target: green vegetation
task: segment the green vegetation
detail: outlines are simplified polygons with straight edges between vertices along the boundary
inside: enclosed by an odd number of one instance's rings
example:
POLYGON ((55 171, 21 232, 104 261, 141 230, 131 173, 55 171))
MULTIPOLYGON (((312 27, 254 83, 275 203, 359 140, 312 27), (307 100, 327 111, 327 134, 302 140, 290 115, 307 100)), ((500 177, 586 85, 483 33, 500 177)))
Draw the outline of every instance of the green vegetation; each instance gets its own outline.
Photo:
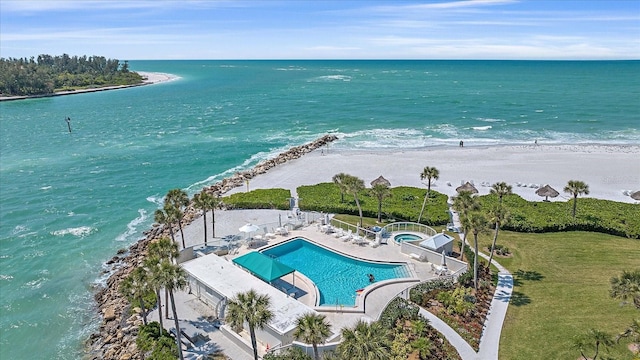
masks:
MULTIPOLYGON (((636 239, 640 239, 640 206, 636 204, 623 203, 606 200, 587 198, 580 199, 580 203, 575 220, 572 215, 573 209, 573 200, 568 202, 529 202, 517 195, 506 195, 504 199, 504 205, 508 210, 510 214, 509 220, 501 225, 501 229, 527 233, 533 232, 537 233, 582 230, 621 236, 636 239)), ((487 209, 499 202, 498 195, 486 195, 478 197, 483 209, 487 209)))
POLYGON ((35 58, 0 58, 0 95, 7 96, 42 95, 51 94, 58 91, 63 91, 119 85, 127 85, 138 84, 142 82, 142 77, 137 73, 129 71, 127 60, 122 65, 118 59, 110 59, 100 56, 70 56, 66 54, 60 56, 42 55, 35 58))
POLYGON ((154 359, 158 360, 163 359, 175 359, 178 355, 178 348, 173 338, 166 330, 162 329, 160 333, 161 328, 159 322, 152 322, 147 325, 140 326, 136 340, 136 344, 139 349, 149 354, 145 359, 154 359))
MULTIPOLYGON (((302 210, 344 214, 359 215, 358 207, 354 199, 341 201, 342 195, 339 187, 334 183, 322 183, 315 185, 298 187, 297 192, 301 199, 300 206, 302 210)), ((424 196, 424 190, 413 187, 391 187, 391 196, 383 199, 381 208, 386 217, 402 221, 417 221, 419 216, 424 196)), ((421 222, 430 225, 445 225, 449 219, 447 209, 447 196, 431 190, 429 202, 429 217, 421 222)), ((368 188, 357 193, 364 217, 377 218, 378 210, 378 199, 368 188)))
MULTIPOLYGON (((611 278, 618 275, 623 271, 637 267, 640 251, 639 241, 599 233, 579 232, 528 234, 502 231, 501 242, 511 250, 512 257, 500 259, 500 263, 514 273, 514 290, 503 329, 500 344, 500 359, 574 359, 580 356, 573 343, 575 337, 580 336, 592 328, 611 334, 617 334, 627 328, 637 314, 633 306, 620 306, 619 302, 609 296, 611 278)), ((608 349, 610 356, 621 359, 630 358, 630 353, 622 341, 608 349)), ((479 240, 482 248, 490 247, 492 240, 490 235, 483 235, 479 240)), ((580 209, 584 208, 587 199, 581 199, 580 209)), ((567 212, 571 217, 571 208, 567 212)))
POLYGON ((271 302, 269 295, 260 295, 252 289, 245 293, 237 293, 234 298, 229 300, 226 316, 226 320, 229 324, 236 332, 240 332, 244 328, 244 324, 247 324, 251 340, 255 360, 258 360, 258 350, 255 329, 263 329, 274 316, 273 312, 269 309, 271 302))
POLYGON ((229 208, 236 209, 272 209, 289 210, 289 200, 291 197, 291 192, 286 189, 277 189, 257 189, 249 192, 235 193, 229 196, 222 198, 223 203, 229 208))

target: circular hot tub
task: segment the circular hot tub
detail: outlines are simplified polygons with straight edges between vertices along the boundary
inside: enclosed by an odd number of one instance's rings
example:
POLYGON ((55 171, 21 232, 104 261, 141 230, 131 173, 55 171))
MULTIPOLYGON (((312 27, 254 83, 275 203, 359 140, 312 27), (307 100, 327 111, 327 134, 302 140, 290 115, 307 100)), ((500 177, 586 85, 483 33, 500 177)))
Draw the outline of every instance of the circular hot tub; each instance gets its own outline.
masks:
POLYGON ((406 241, 412 241, 421 240, 424 238, 421 236, 416 234, 410 233, 400 233, 393 236, 394 240, 398 245, 399 243, 406 241))

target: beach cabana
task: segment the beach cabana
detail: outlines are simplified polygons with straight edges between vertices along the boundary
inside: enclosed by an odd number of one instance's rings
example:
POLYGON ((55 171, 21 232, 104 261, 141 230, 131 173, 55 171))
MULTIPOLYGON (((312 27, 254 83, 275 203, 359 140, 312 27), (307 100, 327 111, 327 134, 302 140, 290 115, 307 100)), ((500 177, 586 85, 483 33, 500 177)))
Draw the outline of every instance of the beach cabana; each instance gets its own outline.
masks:
POLYGON ((294 272, 294 269, 271 258, 270 257, 259 252, 254 251, 239 257, 232 260, 233 263, 238 265, 264 281, 269 283, 284 276, 294 272))
POLYGON ((536 194, 542 197, 546 197, 544 201, 548 201, 549 196, 550 197, 554 198, 558 196, 559 192, 557 191, 547 184, 547 185, 544 186, 540 188, 535 191, 536 194))
POLYGON ((473 194, 477 194, 478 192, 474 185, 469 182, 466 182, 466 183, 456 188, 456 191, 459 193, 466 191, 470 192, 473 194))
POLYGON ((630 196, 632 199, 640 201, 640 191, 637 191, 632 193, 631 192, 630 196))
POLYGON ((381 175, 370 183, 372 187, 379 184, 389 187, 391 186, 391 183, 385 178, 381 175))
POLYGON ((419 246, 433 251, 439 253, 443 253, 450 254, 453 250, 453 246, 454 238, 444 233, 439 233, 435 235, 420 242, 419 246))

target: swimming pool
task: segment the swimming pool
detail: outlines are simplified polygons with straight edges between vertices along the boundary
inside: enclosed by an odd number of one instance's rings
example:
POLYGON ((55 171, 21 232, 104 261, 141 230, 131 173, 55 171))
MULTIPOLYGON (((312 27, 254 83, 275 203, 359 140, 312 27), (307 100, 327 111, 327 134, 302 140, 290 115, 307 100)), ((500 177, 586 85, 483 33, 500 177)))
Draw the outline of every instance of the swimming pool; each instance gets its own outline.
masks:
POLYGON ((407 233, 402 233, 394 236, 394 241, 399 244, 400 243, 404 241, 411 241, 420 240, 424 239, 421 236, 413 234, 407 233))
POLYGON ((314 282, 319 291, 318 305, 323 306, 338 305, 355 306, 356 291, 370 285, 368 274, 373 274, 376 282, 390 279, 411 277, 409 270, 405 264, 381 263, 360 260, 346 256, 314 244, 302 238, 297 238, 265 250, 262 253, 276 259, 280 262, 293 268, 307 277, 314 282))

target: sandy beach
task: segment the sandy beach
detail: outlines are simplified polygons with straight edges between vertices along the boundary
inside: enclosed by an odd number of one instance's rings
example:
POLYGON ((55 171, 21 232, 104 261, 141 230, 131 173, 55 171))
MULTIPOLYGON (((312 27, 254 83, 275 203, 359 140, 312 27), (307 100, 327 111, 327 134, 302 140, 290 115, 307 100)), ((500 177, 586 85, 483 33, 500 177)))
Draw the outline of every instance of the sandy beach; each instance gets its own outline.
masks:
MULTIPOLYGON (((640 191, 640 146, 594 145, 532 145, 517 146, 467 147, 448 147, 402 150, 358 151, 348 151, 323 148, 274 168, 250 181, 249 188, 287 188, 294 194, 297 186, 331 182, 333 175, 342 172, 361 177, 369 187, 371 181, 381 175, 388 179, 392 186, 411 186, 427 188, 419 176, 425 166, 436 167, 440 173, 439 180, 432 183, 432 189, 451 196, 456 195, 455 188, 465 181, 472 181, 481 195, 489 193, 491 184, 503 181, 513 186, 513 192, 530 201, 543 201, 541 197, 535 194, 536 188, 530 185, 542 186, 548 184, 561 193, 554 201, 566 201, 570 196, 562 191, 569 180, 581 180, 589 185, 590 193, 588 197, 631 203, 636 202, 623 192, 640 191)), ((232 189, 232 192, 246 191, 246 186, 232 189)))

